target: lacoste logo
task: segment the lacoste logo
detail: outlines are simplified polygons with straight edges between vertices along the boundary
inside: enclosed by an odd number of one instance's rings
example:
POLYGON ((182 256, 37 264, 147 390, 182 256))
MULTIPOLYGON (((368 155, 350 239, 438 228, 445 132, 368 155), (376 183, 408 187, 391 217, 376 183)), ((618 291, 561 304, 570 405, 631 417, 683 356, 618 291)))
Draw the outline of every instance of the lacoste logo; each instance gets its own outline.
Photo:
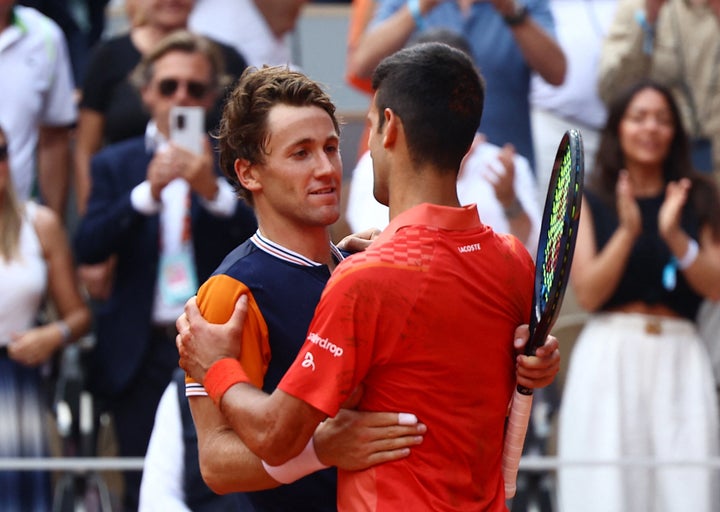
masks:
POLYGON ((313 356, 311 352, 306 352, 304 358, 304 359, 300 365, 304 368, 311 368, 312 371, 315 371, 315 365, 313 356))
POLYGON ((481 250, 481 247, 479 243, 473 243, 475 244, 471 244, 463 246, 459 246, 458 249, 460 253, 465 253, 477 251, 481 250))

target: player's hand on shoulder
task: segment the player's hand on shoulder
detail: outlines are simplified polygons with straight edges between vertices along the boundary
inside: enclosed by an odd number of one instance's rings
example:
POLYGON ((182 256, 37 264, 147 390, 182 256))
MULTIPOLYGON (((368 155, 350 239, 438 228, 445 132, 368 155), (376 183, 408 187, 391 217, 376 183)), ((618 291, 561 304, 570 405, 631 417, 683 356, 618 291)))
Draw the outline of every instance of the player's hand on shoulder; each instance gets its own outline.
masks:
POLYGON ((247 296, 242 295, 236 303, 233 313, 228 321, 222 324, 212 324, 204 319, 197 304, 196 297, 192 297, 186 302, 184 313, 176 321, 177 331, 176 344, 180 358, 179 365, 197 382, 202 383, 207 372, 213 363, 221 359, 239 357, 241 351, 242 335, 242 327, 247 313, 248 303, 247 296))

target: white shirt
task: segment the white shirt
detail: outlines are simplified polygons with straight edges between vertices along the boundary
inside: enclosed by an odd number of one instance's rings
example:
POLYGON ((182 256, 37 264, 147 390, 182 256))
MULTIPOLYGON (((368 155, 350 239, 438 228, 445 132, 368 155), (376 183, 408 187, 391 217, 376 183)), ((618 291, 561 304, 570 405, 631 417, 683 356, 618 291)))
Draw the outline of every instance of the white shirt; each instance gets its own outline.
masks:
POLYGON ((273 65, 283 65, 292 63, 291 43, 289 33, 280 38, 276 38, 263 15, 256 6, 253 0, 197 0, 189 19, 189 29, 233 46, 247 61, 251 66, 260 67, 264 64, 273 65))
POLYGON ((15 6, 12 11, 14 16, 12 24, 0 33, 0 124, 6 133, 9 144, 9 161, 14 186, 21 201, 27 200, 30 196, 35 176, 35 159, 40 126, 68 126, 75 122, 78 113, 73 98, 74 84, 64 35, 54 22, 34 9, 22 6, 15 6))
POLYGON ((185 503, 185 496, 183 486, 184 450, 181 414, 178 401, 177 388, 175 382, 171 381, 163 394, 156 410, 155 421, 145 458, 139 498, 139 512, 191 512, 185 503))
POLYGON ((26 214, 20 227, 19 252, 18 258, 7 263, 0 255, 0 281, 3 290, 0 296, 0 346, 9 345, 12 334, 24 331, 33 326, 47 287, 48 280, 47 265, 33 222, 36 210, 36 204, 29 201, 26 205, 26 214))
POLYGON ((615 12, 617 0, 551 0, 550 5, 555 21, 555 28, 558 41, 567 58, 567 70, 564 82, 559 86, 549 85, 536 74, 533 74, 530 97, 532 105, 554 113, 560 117, 598 129, 605 125, 606 109, 597 92, 597 85, 600 53, 603 41, 615 12))
MULTIPOLYGON (((490 166, 497 171, 503 168, 497 157, 500 150, 498 146, 485 142, 476 145, 472 153, 466 160, 463 170, 458 179, 457 190, 461 204, 476 203, 482 222, 500 233, 510 233, 510 226, 503 212, 503 207, 497 199, 492 185, 485 176, 490 166)), ((346 213, 346 218, 351 228, 355 232, 371 228, 385 229, 389 221, 388 208, 376 201, 373 195, 373 176, 372 161, 369 150, 359 160, 353 172, 346 213)), ((541 212, 536 196, 536 184, 528 162, 523 156, 516 155, 514 159, 515 171, 514 190, 531 222, 531 229, 527 240, 522 241, 534 258, 536 252, 541 218, 541 212)))
MULTIPOLYGON (((161 255, 177 253, 188 249, 192 258, 192 244, 187 244, 183 237, 186 219, 189 214, 189 185, 183 178, 177 178, 166 185, 161 192, 159 201, 155 201, 152 196, 150 182, 146 180, 137 185, 131 192, 131 205, 139 212, 145 215, 160 214, 161 238, 160 249, 161 255)), ((212 214, 221 217, 229 217, 233 215, 237 201, 231 185, 223 178, 217 176, 218 194, 211 202, 200 197, 200 203, 212 214)), ((153 322, 157 324, 174 324, 175 320, 183 313, 183 304, 168 304, 163 301, 160 291, 160 280, 157 281, 153 311, 153 322)), ((168 148, 168 141, 158 130, 154 121, 150 121, 146 129, 146 145, 150 151, 162 152, 168 148)))

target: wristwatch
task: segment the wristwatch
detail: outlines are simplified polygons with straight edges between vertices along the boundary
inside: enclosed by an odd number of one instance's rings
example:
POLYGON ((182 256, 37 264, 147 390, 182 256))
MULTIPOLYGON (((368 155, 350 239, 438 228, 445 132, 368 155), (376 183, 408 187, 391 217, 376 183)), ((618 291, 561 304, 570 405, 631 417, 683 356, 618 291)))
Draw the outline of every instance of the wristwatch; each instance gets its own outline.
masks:
POLYGON ((527 6, 521 4, 513 0, 513 10, 508 14, 502 16, 506 24, 511 27, 517 26, 525 22, 528 16, 529 12, 527 6))

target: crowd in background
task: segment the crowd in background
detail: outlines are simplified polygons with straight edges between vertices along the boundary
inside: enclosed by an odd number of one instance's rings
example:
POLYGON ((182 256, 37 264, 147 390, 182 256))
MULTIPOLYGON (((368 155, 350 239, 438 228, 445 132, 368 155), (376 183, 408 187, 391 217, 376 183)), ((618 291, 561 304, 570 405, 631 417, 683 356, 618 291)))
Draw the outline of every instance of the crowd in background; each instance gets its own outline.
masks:
MULTIPOLYGON (((481 219, 499 232, 513 233, 535 257, 542 206, 557 145, 566 129, 579 128, 585 148, 586 193, 571 284, 579 306, 591 314, 574 351, 562 353, 570 365, 564 390, 555 385, 538 391, 526 454, 547 453, 553 415, 559 411, 558 449, 561 457, 595 461, 627 457, 699 462, 720 455, 717 401, 720 343, 712 326, 720 321, 720 206, 716 184, 720 183, 720 0, 351 0, 347 41, 347 83, 371 97, 371 75, 380 60, 401 48, 426 41, 443 41, 472 56, 488 88, 481 125, 458 176, 458 195, 464 203, 478 203, 481 219)), ((82 386, 93 394, 95 432, 103 415, 111 417, 119 456, 166 456, 167 439, 152 430, 157 420, 188 449, 193 442, 192 423, 178 388, 175 320, 188 300, 228 253, 258 230, 251 206, 235 196, 220 172, 211 136, 195 149, 176 144, 170 114, 174 106, 201 108, 207 133, 217 129, 226 93, 248 66, 303 64, 293 61, 292 34, 308 3, 342 3, 325 0, 124 0, 127 33, 106 35, 108 0, 0 0, 0 127, 0 444, 0 457, 35 457, 57 452, 44 425, 63 353, 82 337, 94 340, 82 352, 82 386)), ((716 493, 717 472, 698 464, 689 468, 559 468, 557 481, 547 472, 523 472, 512 510, 586 510, 594 502, 603 510, 678 510, 679 503, 699 511, 720 510, 716 493)), ((145 472, 127 471, 115 507, 124 510, 156 510, 164 504, 156 487, 168 484, 168 501, 205 503, 207 488, 181 486, 190 471, 188 455, 160 471, 148 461, 145 472)), ((359 140, 356 166, 344 175, 343 216, 333 237, 387 225, 388 211, 373 198, 371 154, 364 134, 359 140)), ((45 471, 0 471, 0 510, 52 510, 52 485, 45 471)), ((238 495, 222 506, 253 510, 238 495)), ((93 438, 92 454, 104 454, 93 438)))

